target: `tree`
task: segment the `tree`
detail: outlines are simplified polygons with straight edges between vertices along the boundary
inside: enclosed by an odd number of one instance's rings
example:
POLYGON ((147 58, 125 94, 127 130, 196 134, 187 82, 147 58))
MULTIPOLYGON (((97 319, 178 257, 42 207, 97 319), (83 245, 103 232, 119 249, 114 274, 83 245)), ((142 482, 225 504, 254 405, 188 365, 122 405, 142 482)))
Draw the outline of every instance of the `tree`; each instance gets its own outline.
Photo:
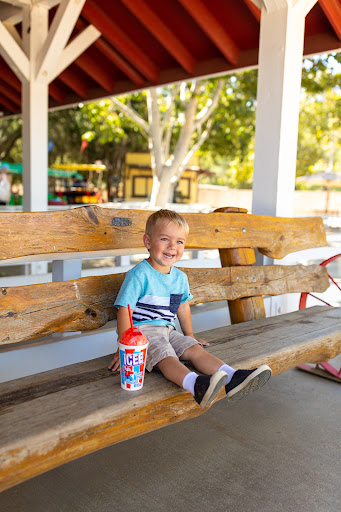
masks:
MULTIPOLYGON (((92 163, 100 159, 107 167, 107 180, 108 200, 112 199, 112 185, 116 187, 120 179, 121 172, 127 151, 147 151, 147 145, 135 123, 131 122, 122 114, 118 114, 112 110, 112 101, 105 99, 80 105, 68 109, 51 112, 49 116, 49 137, 53 142, 54 146, 49 155, 50 163, 92 163), (85 150, 81 152, 81 143, 85 138, 88 144, 85 150)), ((140 97, 138 102, 142 103, 140 97)))
POLYGON ((224 85, 224 79, 217 80, 183 83, 158 89, 154 87, 146 91, 147 120, 138 112, 127 98, 112 98, 113 104, 139 127, 143 135, 148 141, 149 150, 151 154, 151 165, 153 176, 153 185, 150 206, 163 206, 172 198, 174 190, 182 174, 192 157, 209 135, 213 121, 211 116, 217 105, 224 85))
POLYGON ((2 119, 0 123, 0 160, 7 160, 11 162, 21 162, 21 157, 22 151, 21 142, 22 122, 20 118, 16 116, 17 117, 2 119))
POLYGON ((204 182, 209 180, 211 183, 233 187, 251 188, 252 184, 256 104, 257 84, 257 70, 249 70, 225 77, 225 85, 220 98, 220 107, 214 115, 210 137, 206 139, 200 150, 200 157, 202 162, 215 172, 215 177, 203 179, 204 182))

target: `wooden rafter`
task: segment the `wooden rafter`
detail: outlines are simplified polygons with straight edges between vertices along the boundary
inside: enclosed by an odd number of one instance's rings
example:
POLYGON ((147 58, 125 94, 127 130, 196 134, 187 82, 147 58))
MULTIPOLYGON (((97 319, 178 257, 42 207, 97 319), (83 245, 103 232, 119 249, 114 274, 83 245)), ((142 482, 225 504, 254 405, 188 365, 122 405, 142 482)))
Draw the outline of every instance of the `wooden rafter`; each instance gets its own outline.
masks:
POLYGON ((144 0, 140 0, 137 2, 134 0, 122 0, 122 2, 139 20, 151 33, 179 63, 188 73, 193 74, 196 66, 196 59, 169 28, 164 22, 151 8, 144 0))
POLYGON ((110 46, 107 42, 102 39, 98 39, 95 43, 94 46, 100 50, 103 55, 107 58, 121 70, 127 77, 131 79, 133 83, 141 87, 145 84, 145 80, 128 62, 123 59, 115 49, 110 46))
POLYGON ((238 47, 228 34, 220 22, 216 19, 208 8, 206 3, 202 0, 179 0, 180 2, 195 20, 200 27, 204 30, 207 35, 218 48, 227 60, 236 66, 240 54, 240 50, 238 47))
POLYGON ((28 7, 32 4, 32 0, 9 0, 6 2, 16 7, 28 7))
POLYGON ((7 84, 20 93, 21 93, 21 83, 20 81, 14 73, 10 70, 8 68, 2 60, 0 62, 0 76, 6 77, 6 80, 7 84))
POLYGON ((50 74, 50 81, 54 80, 59 74, 71 64, 100 36, 100 32, 93 25, 88 26, 73 39, 61 52, 58 60, 50 74))
POLYGON ((110 73, 102 66, 101 61, 102 63, 101 55, 99 55, 100 59, 92 58, 88 53, 83 53, 76 59, 75 63, 87 74, 96 82, 100 84, 108 93, 112 93, 115 83, 115 81, 110 73))
POLYGON ((15 113, 19 110, 15 104, 2 94, 0 94, 0 103, 10 111, 10 112, 15 113))
POLYGON ((53 20, 39 58, 37 66, 37 78, 46 79, 51 82, 55 77, 54 69, 56 65, 56 57, 58 60, 58 69, 65 69, 70 63, 67 58, 65 67, 59 62, 67 51, 67 56, 73 60, 89 46, 100 34, 98 30, 93 27, 87 27, 86 31, 90 31, 89 37, 84 39, 84 34, 80 34, 81 41, 74 41, 66 47, 67 43, 84 4, 85 0, 63 0, 58 8, 53 20), (72 45, 72 49, 67 48, 72 45))
POLYGON ((157 82, 159 75, 159 69, 149 57, 143 53, 137 44, 133 40, 129 38, 119 25, 112 19, 108 17, 104 11, 100 8, 98 4, 90 0, 87 0, 82 12, 82 14, 87 20, 95 25, 109 42, 131 63, 148 79, 154 83, 157 82))
POLYGON ((23 81, 29 79, 29 75, 30 65, 29 60, 24 52, 12 36, 8 31, 4 24, 0 21, 0 48, 1 54, 4 59, 19 78, 23 81))
POLYGON ((70 69, 66 69, 60 74, 58 78, 83 99, 87 98, 88 91, 88 87, 80 77, 70 69))
MULTIPOLYGON (((145 81, 141 75, 126 61, 121 57, 119 53, 102 38, 99 38, 94 42, 94 46, 108 59, 114 64, 128 77, 138 86, 143 86, 145 83, 145 81)), ((83 30, 86 26, 85 22, 80 18, 76 22, 76 27, 79 31, 83 30)))
POLYGON ((260 22, 261 16, 261 10, 255 4, 252 0, 244 0, 244 2, 257 21, 260 22))
POLYGON ((22 47, 22 41, 20 36, 19 33, 14 25, 10 23, 6 22, 4 22, 4 25, 8 31, 20 47, 22 47))
POLYGON ((21 105, 21 97, 19 93, 14 89, 11 88, 7 83, 2 80, 0 80, 0 93, 4 95, 12 102, 16 105, 19 106, 21 105))
POLYGON ((57 102, 62 103, 65 99, 65 94, 60 88, 57 84, 53 83, 52 82, 49 86, 49 95, 57 101, 57 102))
POLYGON ((341 3, 337 0, 319 0, 319 3, 324 12, 333 28, 339 40, 341 40, 341 3))

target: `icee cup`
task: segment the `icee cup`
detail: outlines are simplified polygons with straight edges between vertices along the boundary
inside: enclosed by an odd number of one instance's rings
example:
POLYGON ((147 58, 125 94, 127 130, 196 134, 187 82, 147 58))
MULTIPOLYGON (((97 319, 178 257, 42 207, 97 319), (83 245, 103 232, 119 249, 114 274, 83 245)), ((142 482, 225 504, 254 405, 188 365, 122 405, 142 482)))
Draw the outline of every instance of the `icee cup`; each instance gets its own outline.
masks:
POLYGON ((121 386, 123 390, 134 391, 142 389, 144 381, 145 367, 148 344, 146 336, 136 328, 128 328, 123 334, 120 339, 118 344, 119 348, 119 352, 121 373, 121 386))

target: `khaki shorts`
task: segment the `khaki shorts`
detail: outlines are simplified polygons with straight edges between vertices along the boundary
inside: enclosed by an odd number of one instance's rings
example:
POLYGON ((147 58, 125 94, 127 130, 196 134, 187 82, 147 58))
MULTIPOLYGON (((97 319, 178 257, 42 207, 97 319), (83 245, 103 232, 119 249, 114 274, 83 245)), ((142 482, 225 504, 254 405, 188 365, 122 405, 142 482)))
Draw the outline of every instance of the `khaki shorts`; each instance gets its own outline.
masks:
POLYGON ((162 360, 167 357, 175 357, 180 358, 188 347, 199 344, 195 339, 189 336, 185 336, 177 331, 176 331, 174 327, 170 325, 164 326, 158 326, 145 324, 137 326, 147 337, 149 343, 147 353, 146 368, 150 373, 154 367, 162 360))

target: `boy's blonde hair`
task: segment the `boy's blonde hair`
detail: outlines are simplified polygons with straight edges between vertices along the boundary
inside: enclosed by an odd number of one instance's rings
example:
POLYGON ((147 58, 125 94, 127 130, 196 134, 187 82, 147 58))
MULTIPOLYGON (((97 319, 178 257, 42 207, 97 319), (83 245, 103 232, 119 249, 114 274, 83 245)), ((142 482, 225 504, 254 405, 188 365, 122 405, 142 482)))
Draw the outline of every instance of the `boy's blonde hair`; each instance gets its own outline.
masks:
POLYGON ((151 236, 154 229, 156 225, 159 221, 165 221, 169 223, 174 223, 185 231, 187 237, 189 231, 189 227, 187 222, 181 215, 176 212, 166 209, 162 209, 155 212, 149 216, 147 220, 146 225, 145 231, 148 236, 151 236))

